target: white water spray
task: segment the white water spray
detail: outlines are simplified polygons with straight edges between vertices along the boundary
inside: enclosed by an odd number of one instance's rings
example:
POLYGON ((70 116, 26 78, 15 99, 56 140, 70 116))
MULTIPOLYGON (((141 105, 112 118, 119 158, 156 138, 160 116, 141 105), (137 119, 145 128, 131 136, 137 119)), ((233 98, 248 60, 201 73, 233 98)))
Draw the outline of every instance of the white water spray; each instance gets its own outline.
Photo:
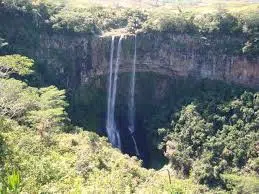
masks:
POLYGON ((130 92, 129 109, 129 114, 128 112, 129 120, 129 130, 131 134, 133 141, 137 157, 138 156, 140 155, 139 152, 134 136, 135 128, 135 84, 136 66, 136 59, 137 53, 136 49, 137 43, 137 36, 135 36, 134 49, 134 54, 132 70, 131 80, 130 87, 130 92))
POLYGON ((118 74, 120 62, 121 44, 123 38, 122 34, 121 36, 118 43, 117 53, 115 66, 114 73, 113 72, 113 63, 114 43, 114 37, 112 37, 111 50, 109 71, 110 69, 109 78, 108 94, 107 115, 106 129, 107 131, 109 140, 112 144, 115 147, 119 147, 117 148, 121 149, 121 145, 120 136, 119 132, 116 126, 114 115, 115 115, 115 104, 116 100, 117 86, 118 74))

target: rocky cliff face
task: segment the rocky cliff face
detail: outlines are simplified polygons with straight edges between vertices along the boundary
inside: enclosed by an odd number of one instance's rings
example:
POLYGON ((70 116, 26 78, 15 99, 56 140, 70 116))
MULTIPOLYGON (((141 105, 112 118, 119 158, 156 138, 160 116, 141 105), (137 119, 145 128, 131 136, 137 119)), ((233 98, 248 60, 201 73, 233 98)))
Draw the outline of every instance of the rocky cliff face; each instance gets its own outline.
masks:
MULTIPOLYGON (((248 58, 242 54, 241 49, 245 42, 245 38, 235 35, 211 35, 211 37, 204 37, 197 35, 162 33, 150 33, 146 34, 139 34, 137 37, 137 72, 153 72, 170 76, 192 77, 200 79, 207 78, 214 80, 222 80, 231 83, 239 84, 255 88, 259 88, 259 57, 248 58)), ((111 37, 95 37, 84 34, 68 33, 56 33, 47 25, 42 25, 38 28, 32 16, 22 12, 12 12, 0 7, 0 37, 5 38, 9 45, 9 51, 26 55, 36 60, 44 73, 43 78, 46 82, 58 84, 66 88, 74 88, 79 85, 88 82, 89 78, 101 75, 107 74, 109 61, 111 37)), ((133 60, 134 36, 126 35, 123 41, 120 72, 131 72, 133 60)), ((116 44, 119 37, 116 37, 116 44)))
MULTIPOLYGON (((185 34, 142 34, 137 36, 137 63, 136 67, 138 72, 153 72, 167 75, 173 77, 177 76, 186 77, 191 77, 199 79, 207 78, 214 80, 222 80, 228 82, 257 88, 259 85, 259 58, 249 59, 245 56, 239 54, 238 50, 243 41, 241 37, 229 37, 231 36, 209 38, 203 37, 192 36, 185 34)), ((110 43, 111 37, 103 37, 99 38, 95 38, 91 43, 91 54, 92 58, 91 63, 91 69, 88 71, 81 71, 81 82, 87 82, 89 77, 99 75, 106 74, 108 70, 110 43)), ((134 36, 125 36, 122 48, 123 48, 121 60, 120 72, 131 72, 133 60, 134 36)), ((114 42, 118 42, 118 39, 114 42)))
MULTIPOLYGON (((202 79, 206 78, 214 80, 220 80, 255 88, 259 88, 259 57, 251 59, 236 52, 238 48, 237 45, 242 45, 244 40, 239 37, 217 37, 214 39, 210 38, 192 36, 185 34, 142 34, 137 36, 137 63, 136 67, 138 72, 153 72, 170 76, 192 77, 198 79, 202 79)), ((49 35, 45 34, 40 36, 40 45, 35 51, 35 55, 37 59, 48 66, 64 82, 66 86, 71 86, 75 84, 84 84, 92 77, 103 75, 108 73, 111 37, 98 37, 92 38, 88 36, 68 36, 55 34, 49 35)), ((133 60, 134 36, 125 36, 122 44, 122 53, 120 65, 120 72, 131 72, 133 60)), ((118 37, 116 37, 115 46, 115 53, 117 48, 118 37)))
MULTIPOLYGON (((39 45, 32 54, 34 59, 36 59, 47 72, 46 75, 51 75, 56 79, 55 82, 57 82, 64 87, 69 88, 73 88, 81 84, 81 73, 84 72, 86 73, 92 69, 91 55, 90 57, 91 49, 90 44, 91 38, 88 36, 78 36, 59 34, 45 34, 41 34, 39 40, 39 45)), ((44 78, 48 80, 48 77, 44 78)))

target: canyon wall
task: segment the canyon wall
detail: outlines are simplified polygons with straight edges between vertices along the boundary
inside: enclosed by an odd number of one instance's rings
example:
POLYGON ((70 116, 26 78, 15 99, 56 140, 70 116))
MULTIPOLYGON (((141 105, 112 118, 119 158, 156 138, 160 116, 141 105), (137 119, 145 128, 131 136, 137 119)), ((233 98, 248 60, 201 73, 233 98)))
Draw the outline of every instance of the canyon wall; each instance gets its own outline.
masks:
MULTIPOLYGON (((151 33, 147 34, 141 34, 137 35, 137 57, 136 72, 153 72, 174 77, 178 76, 199 79, 221 80, 230 83, 238 84, 253 88, 259 88, 259 57, 250 58, 240 53, 240 45, 244 44, 242 37, 229 36, 217 37, 210 37, 194 36, 186 34, 180 34, 151 33)), ((40 36, 40 43, 34 54, 37 60, 51 68, 52 71, 69 86, 76 84, 83 84, 88 82, 89 78, 101 75, 108 74, 111 36, 101 37, 80 36, 73 35, 44 34, 40 36)), ((134 40, 133 35, 125 35, 122 45, 122 55, 120 65, 120 72, 132 72, 134 40)), ((115 38, 115 46, 118 41, 119 36, 115 38)))
MULTIPOLYGON (((200 36, 193 36, 186 34, 178 34, 150 33, 148 34, 141 34, 137 36, 137 63, 136 67, 138 72, 153 72, 167 75, 173 77, 177 76, 186 77, 191 77, 199 79, 204 79, 221 80, 230 83, 240 84, 245 86, 258 88, 259 84, 259 58, 248 59, 250 58, 241 54, 238 49, 244 43, 242 37, 229 36, 219 37, 212 37, 208 38, 200 36)), ((91 43, 91 67, 90 71, 82 71, 81 74, 82 82, 86 82, 90 76, 106 74, 108 70, 109 50, 111 37, 100 37, 94 39, 91 43)), ((133 60, 133 48, 134 36, 125 36, 123 43, 123 49, 120 72, 131 72, 133 60)))
MULTIPOLYGON (((245 37, 235 34, 210 34, 208 38, 198 34, 161 33, 155 32, 153 33, 141 33, 137 35, 137 62, 136 67, 137 72, 153 72, 167 75, 173 77, 192 77, 198 79, 202 79, 206 78, 214 80, 222 80, 228 83, 233 83, 242 85, 253 88, 259 88, 259 56, 248 57, 242 53, 242 48, 246 41, 245 37)), ((4 51, 0 51, 0 54, 13 53, 23 54, 34 59, 37 63, 38 67, 43 73, 40 78, 49 84, 55 84, 65 88, 74 88, 80 85, 88 82, 89 78, 101 75, 107 74, 109 64, 110 46, 111 36, 105 36, 101 37, 81 33, 61 32, 54 32, 50 25, 45 23, 41 24, 37 24, 32 16, 23 12, 14 12, 0 7, 0 37, 5 39, 9 44, 8 48, 4 51)), ((133 59, 134 38, 133 35, 125 35, 122 45, 122 54, 120 72, 130 72, 132 67, 133 59)), ((118 34, 115 44, 120 36, 118 34)))

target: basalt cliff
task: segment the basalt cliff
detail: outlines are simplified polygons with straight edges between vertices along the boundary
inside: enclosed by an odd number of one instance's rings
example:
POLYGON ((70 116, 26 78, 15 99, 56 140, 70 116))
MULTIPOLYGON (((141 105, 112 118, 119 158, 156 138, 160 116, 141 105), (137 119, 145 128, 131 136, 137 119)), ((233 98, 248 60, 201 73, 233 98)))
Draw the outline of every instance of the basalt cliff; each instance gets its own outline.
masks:
MULTIPOLYGON (((144 33, 137 35, 138 42, 137 47, 138 51, 136 69, 137 72, 152 72, 167 75, 171 77, 191 77, 197 79, 204 79, 221 80, 229 83, 233 83, 255 88, 259 87, 259 57, 252 60, 238 51, 238 47, 244 43, 241 37, 220 36, 212 37, 193 36, 188 34, 154 33, 144 33)), ((49 34, 41 34, 39 40, 39 46, 30 55, 46 65, 48 69, 57 76, 63 78, 64 84, 71 86, 73 81, 79 84, 87 83, 89 78, 101 75, 107 74, 109 67, 109 57, 111 36, 98 37, 94 37, 79 35, 49 34)), ((132 67, 133 51, 134 43, 132 35, 125 35, 122 45, 122 54, 119 72, 130 72, 132 67)), ((119 36, 115 39, 118 41, 119 36)))
MULTIPOLYGON (((153 72, 167 75, 171 77, 191 77, 197 79, 202 79, 206 78, 214 80, 221 80, 230 83, 240 84, 252 88, 259 88, 259 57, 254 57, 250 58, 242 53, 242 48, 246 42, 244 37, 237 35, 218 34, 206 36, 183 33, 156 33, 139 33, 137 36, 137 49, 136 72, 153 72)), ((40 67, 49 73, 47 80, 52 80, 67 88, 73 88, 88 81, 92 77, 107 74, 108 70, 111 36, 92 36, 87 34, 63 32, 54 32, 48 25, 32 28, 36 24, 32 17, 19 11, 15 14, 6 12, 2 7, 0 14, 2 23, 1 27, 1 36, 9 43, 8 52, 23 54, 28 56, 36 60, 40 67)), ((122 44, 122 54, 119 72, 126 72, 131 71, 134 43, 134 35, 125 35, 122 44)), ((114 41, 118 41, 119 35, 117 35, 114 41)))

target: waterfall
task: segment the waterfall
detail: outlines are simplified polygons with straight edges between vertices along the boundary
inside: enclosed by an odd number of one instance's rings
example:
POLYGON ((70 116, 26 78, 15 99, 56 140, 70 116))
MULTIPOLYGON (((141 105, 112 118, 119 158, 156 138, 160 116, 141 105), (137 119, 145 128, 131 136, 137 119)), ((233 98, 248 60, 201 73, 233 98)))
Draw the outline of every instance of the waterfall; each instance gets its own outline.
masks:
POLYGON ((137 43, 137 36, 135 36, 134 49, 134 54, 132 70, 130 86, 130 90, 129 109, 129 114, 128 112, 129 120, 129 130, 131 134, 135 149, 136 155, 140 156, 139 152, 135 139, 134 135, 135 129, 135 83, 136 65, 136 59, 137 53, 136 49, 137 43))
MULTIPOLYGON (((122 43, 123 35, 121 35, 118 43, 117 50, 117 55, 116 57, 115 68, 113 63, 114 53, 114 42, 115 37, 114 36, 112 37, 111 46, 110 60, 109 65, 108 87, 107 108, 107 115, 106 128, 109 140, 113 146, 121 149, 121 146, 120 135, 116 125, 115 118, 115 106, 117 90, 117 86, 118 74, 120 63, 121 45, 122 43)), ((136 63, 136 58, 137 54, 136 52, 137 38, 135 35, 134 50, 134 54, 132 70, 130 85, 129 100, 128 106, 129 108, 128 116, 129 122, 129 130, 131 134, 134 145, 135 151, 138 156, 140 155, 139 152, 134 135, 135 129, 135 85, 136 63)))
POLYGON ((109 140, 114 147, 117 147, 121 149, 121 145, 120 136, 119 132, 116 126, 114 115, 115 115, 115 107, 117 88, 118 72, 119 68, 121 48, 121 44, 123 37, 122 35, 121 35, 118 43, 116 61, 115 65, 115 69, 113 71, 113 64, 114 44, 114 37, 112 37, 111 48, 110 61, 109 66, 109 70, 108 91, 107 110, 107 115, 106 128, 109 140))
MULTIPOLYGON (((111 125, 111 98, 112 84, 112 80, 113 66, 113 62, 114 46, 114 36, 112 36, 111 47, 110 59, 109 68, 109 74, 108 85, 109 83, 108 88, 108 95, 107 100, 108 98, 107 105, 107 114, 106 129, 108 130, 108 129, 111 125)), ((109 138, 110 133, 107 131, 108 135, 109 138)))

